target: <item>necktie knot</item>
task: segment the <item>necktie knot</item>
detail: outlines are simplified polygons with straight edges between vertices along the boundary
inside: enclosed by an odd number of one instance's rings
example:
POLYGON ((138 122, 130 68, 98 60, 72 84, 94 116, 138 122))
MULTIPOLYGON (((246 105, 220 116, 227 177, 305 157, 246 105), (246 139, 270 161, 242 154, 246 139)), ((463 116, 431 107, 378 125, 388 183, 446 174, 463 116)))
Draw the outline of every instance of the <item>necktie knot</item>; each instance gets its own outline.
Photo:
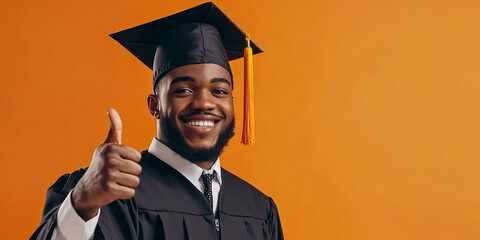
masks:
POLYGON ((205 174, 202 174, 202 178, 205 184, 205 182, 210 182, 210 184, 215 177, 215 172, 214 172, 210 174, 203 173, 205 174))

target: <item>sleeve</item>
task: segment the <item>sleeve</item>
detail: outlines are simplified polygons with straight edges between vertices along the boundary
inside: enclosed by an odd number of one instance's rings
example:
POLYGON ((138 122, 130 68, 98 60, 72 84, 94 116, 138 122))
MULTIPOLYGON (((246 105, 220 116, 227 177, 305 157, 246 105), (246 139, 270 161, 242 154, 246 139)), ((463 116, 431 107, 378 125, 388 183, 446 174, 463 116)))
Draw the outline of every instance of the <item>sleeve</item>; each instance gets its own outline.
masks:
POLYGON ((82 177, 86 170, 82 169, 71 174, 67 174, 61 177, 47 190, 47 194, 40 225, 32 235, 30 238, 30 240, 36 239, 41 240, 51 239, 57 223, 57 218, 59 209, 61 205, 64 201, 68 194, 75 186, 80 178, 82 177))
POLYGON ((89 240, 93 239, 93 238, 100 214, 100 209, 98 214, 93 218, 85 222, 77 213, 72 204, 71 199, 71 195, 72 191, 70 191, 66 198, 60 207, 57 213, 57 223, 52 235, 52 240, 60 240, 67 239, 72 240, 76 239, 81 240, 89 240))
MULTIPOLYGON (((134 199, 130 200, 117 200, 101 208, 101 216, 97 213, 98 223, 90 222, 84 223, 83 221, 79 224, 81 229, 90 227, 94 229, 93 238, 97 240, 114 239, 138 239, 139 229, 139 221, 137 216, 138 212, 134 199)), ((64 215, 68 214, 68 210, 63 213, 65 206, 60 209, 64 202, 69 203, 65 199, 69 197, 69 193, 76 185, 87 169, 81 169, 70 174, 67 174, 59 178, 48 190, 45 204, 40 225, 32 235, 29 240, 51 240, 53 236, 59 239, 66 239, 61 235, 70 230, 63 230, 64 226, 59 226, 57 229, 57 224, 71 224, 73 223, 63 222, 64 215)), ((80 237, 84 236, 84 232, 75 229, 75 234, 80 233, 80 237)), ((73 227, 67 226, 66 229, 73 227)), ((92 230, 86 230, 89 232, 92 230)))
POLYGON ((274 199, 269 198, 270 202, 270 209, 268 218, 269 220, 269 232, 270 238, 268 239, 275 240, 282 240, 284 239, 283 232, 277 207, 276 206, 273 200, 274 199))

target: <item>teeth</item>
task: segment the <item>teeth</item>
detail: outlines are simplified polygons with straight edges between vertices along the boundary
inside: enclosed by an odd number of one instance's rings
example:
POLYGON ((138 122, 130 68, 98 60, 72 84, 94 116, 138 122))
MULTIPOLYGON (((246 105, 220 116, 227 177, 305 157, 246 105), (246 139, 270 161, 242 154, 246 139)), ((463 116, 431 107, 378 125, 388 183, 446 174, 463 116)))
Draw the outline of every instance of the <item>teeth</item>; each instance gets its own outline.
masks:
POLYGON ((188 121, 187 124, 193 126, 206 127, 210 127, 214 125, 214 121, 211 121, 207 120, 205 121, 188 121))

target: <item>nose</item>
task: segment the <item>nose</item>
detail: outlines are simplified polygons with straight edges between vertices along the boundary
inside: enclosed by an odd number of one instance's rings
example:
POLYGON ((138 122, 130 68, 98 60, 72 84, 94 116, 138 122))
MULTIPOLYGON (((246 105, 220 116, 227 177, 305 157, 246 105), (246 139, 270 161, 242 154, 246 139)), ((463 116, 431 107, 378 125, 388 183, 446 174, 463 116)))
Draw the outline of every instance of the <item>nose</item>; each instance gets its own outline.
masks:
POLYGON ((209 90, 203 90, 201 91, 197 91, 194 96, 192 100, 191 106, 193 110, 208 111, 212 111, 215 107, 215 103, 212 95, 209 90))

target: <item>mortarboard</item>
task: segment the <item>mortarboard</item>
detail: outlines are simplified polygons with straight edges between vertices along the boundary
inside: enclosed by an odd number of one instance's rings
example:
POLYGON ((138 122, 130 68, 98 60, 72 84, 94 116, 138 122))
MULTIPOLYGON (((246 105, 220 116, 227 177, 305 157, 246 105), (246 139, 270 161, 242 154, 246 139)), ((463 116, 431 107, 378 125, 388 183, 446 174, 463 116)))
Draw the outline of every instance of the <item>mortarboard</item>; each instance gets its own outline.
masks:
POLYGON ((228 61, 244 57, 245 61, 244 119, 243 126, 242 143, 246 145, 253 145, 254 141, 253 96, 253 72, 252 55, 263 51, 250 41, 250 36, 237 27, 214 3, 208 2, 172 15, 109 35, 117 41, 153 71, 153 87, 157 84, 168 71, 184 65, 206 63, 214 63, 223 67, 233 75, 228 61))

